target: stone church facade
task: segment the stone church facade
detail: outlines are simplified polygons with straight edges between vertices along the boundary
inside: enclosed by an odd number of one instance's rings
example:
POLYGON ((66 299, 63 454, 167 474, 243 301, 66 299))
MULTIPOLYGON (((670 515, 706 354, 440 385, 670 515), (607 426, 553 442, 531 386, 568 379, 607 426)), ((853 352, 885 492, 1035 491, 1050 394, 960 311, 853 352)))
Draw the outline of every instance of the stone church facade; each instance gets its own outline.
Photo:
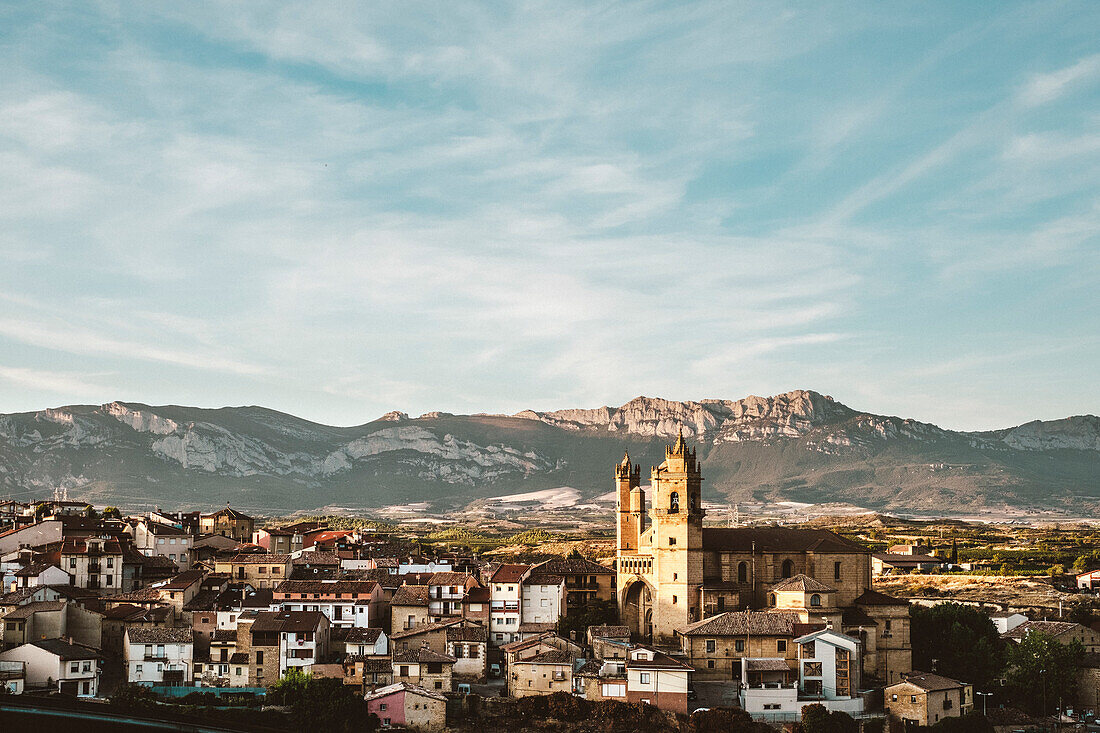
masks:
POLYGON ((665 461, 650 471, 650 507, 646 512, 646 492, 640 487, 640 467, 632 464, 627 455, 615 469, 617 505, 617 594, 621 620, 638 639, 679 647, 678 635, 698 622, 726 612, 753 609, 797 612, 804 623, 828 625, 860 639, 867 673, 889 683, 911 669, 908 603, 873 591, 870 550, 831 531, 780 527, 704 528, 701 495, 702 476, 695 449, 687 446, 682 434, 665 452, 665 461), (782 591, 785 581, 804 575, 826 588, 823 606, 809 606, 808 595, 798 608, 797 595, 782 591))

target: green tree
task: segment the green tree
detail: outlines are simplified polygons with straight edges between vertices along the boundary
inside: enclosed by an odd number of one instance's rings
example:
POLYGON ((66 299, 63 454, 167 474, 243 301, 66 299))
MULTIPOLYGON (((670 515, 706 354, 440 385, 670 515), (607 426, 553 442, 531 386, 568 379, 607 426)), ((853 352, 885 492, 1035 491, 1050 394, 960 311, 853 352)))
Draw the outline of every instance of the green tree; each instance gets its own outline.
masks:
POLYGON ((849 715, 841 711, 829 711, 825 706, 818 703, 805 706, 802 710, 801 729, 804 733, 858 733, 859 727, 855 720, 849 715))
POLYGON ((614 625, 619 623, 618 607, 613 601, 605 600, 594 600, 585 605, 571 610, 559 619, 557 626, 557 633, 566 638, 573 638, 569 635, 575 631, 577 641, 583 644, 589 626, 614 625))
POLYGON ((94 507, 90 505, 84 508, 83 515, 85 518, 94 519, 98 516, 96 511, 94 507))
POLYGON ((999 677, 1003 667, 1003 648, 998 632, 989 617, 973 607, 952 603, 945 603, 929 608, 914 606, 910 607, 913 669, 929 671, 973 684, 979 689, 988 689, 993 679, 999 677))
POLYGON ((1048 569, 1048 573, 1053 577, 1065 575, 1066 571, 1065 566, 1061 564, 1055 564, 1048 569))
POLYGON ((103 512, 103 517, 106 518, 121 519, 121 514, 120 510, 116 507, 112 506, 106 506, 103 512))
POLYGON ((344 685, 342 679, 326 678, 315 678, 292 667, 269 691, 269 700, 275 704, 289 707, 291 719, 295 730, 331 730, 346 733, 377 730, 380 726, 379 718, 368 712, 367 704, 352 686, 344 685))
POLYGON ((1088 627, 1096 618, 1094 610, 1090 602, 1086 601, 1080 601, 1071 607, 1067 616, 1068 620, 1082 625, 1088 627))
POLYGON ((1075 640, 1067 645, 1061 644, 1048 635, 1040 632, 1030 632, 1017 645, 1010 645, 1007 656, 1008 671, 1006 676, 1010 691, 1018 702, 1033 714, 1048 714, 1061 703, 1068 704, 1075 702, 1078 673, 1084 658, 1085 650, 1081 643, 1075 640))
POLYGON ((158 698, 148 686, 137 684, 124 684, 118 688, 109 699, 109 704, 120 711, 134 714, 148 713, 158 708, 158 698))

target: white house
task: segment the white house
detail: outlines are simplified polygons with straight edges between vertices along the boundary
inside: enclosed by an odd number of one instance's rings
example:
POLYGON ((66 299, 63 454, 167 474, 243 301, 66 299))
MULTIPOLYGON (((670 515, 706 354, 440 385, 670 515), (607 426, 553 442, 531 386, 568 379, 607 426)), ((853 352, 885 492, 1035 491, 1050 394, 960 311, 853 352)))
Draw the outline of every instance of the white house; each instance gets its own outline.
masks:
POLYGON ((690 666, 648 647, 641 646, 629 650, 625 664, 627 701, 635 704, 641 702, 678 713, 687 714, 687 698, 690 685, 690 676, 694 670, 690 666))
POLYGON ((1076 584, 1079 589, 1095 590, 1100 588, 1100 569, 1096 569, 1076 575, 1076 584))
POLYGON ((184 627, 129 627, 124 634, 124 654, 129 682, 150 685, 179 685, 191 683, 194 649, 193 629, 184 627))
POLYGON ((521 614, 522 582, 530 571, 530 566, 518 564, 502 564, 494 573, 490 579, 490 632, 489 643, 493 646, 500 646, 517 640, 521 637, 519 630, 521 614))
POLYGON ((12 589, 29 587, 55 585, 67 586, 71 584, 73 579, 71 575, 53 564, 47 563, 38 563, 25 566, 14 573, 14 585, 12 589))
POLYGON ((48 639, 23 644, 0 654, 0 662, 23 662, 25 666, 25 684, 28 689, 46 689, 80 697, 95 697, 98 693, 100 653, 93 648, 59 639, 48 639))
POLYGON ((149 521, 136 524, 133 529, 134 546, 145 556, 160 556, 168 558, 182 571, 186 571, 190 566, 191 535, 181 528, 156 521, 149 521))
POLYGON ((520 628, 521 633, 540 633, 551 630, 565 612, 566 597, 564 576, 531 572, 521 583, 521 605, 520 628))
POLYGON ((1009 612, 995 612, 989 615, 992 622, 997 629, 999 634, 1005 634, 1029 620, 1024 614, 1009 612))
POLYGON ((829 709, 855 714, 863 712, 863 698, 859 695, 861 656, 860 642, 852 637, 826 629, 805 635, 794 640, 798 648, 797 668, 792 670, 787 660, 782 658, 742 658, 740 704, 745 711, 755 716, 775 720, 794 720, 799 718, 803 707, 817 702, 829 709))
POLYGON ((374 628, 353 628, 344 629, 342 642, 346 645, 344 652, 348 655, 371 656, 381 656, 389 654, 389 639, 382 629, 374 628))

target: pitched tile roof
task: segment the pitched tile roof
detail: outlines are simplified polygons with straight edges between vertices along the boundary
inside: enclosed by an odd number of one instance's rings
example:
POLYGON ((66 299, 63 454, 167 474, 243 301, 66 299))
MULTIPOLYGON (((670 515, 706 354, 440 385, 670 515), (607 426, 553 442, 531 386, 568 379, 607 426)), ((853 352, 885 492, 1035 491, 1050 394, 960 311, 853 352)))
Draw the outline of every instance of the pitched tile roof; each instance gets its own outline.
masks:
POLYGON ((425 585, 403 585, 396 590, 391 600, 391 606, 427 606, 429 603, 429 587, 425 585))
POLYGON ((209 514, 202 515, 203 518, 223 518, 234 521, 244 521, 251 520, 253 518, 227 506, 219 511, 209 514))
POLYGON ((15 577, 36 577, 48 569, 52 567, 56 568, 57 566, 51 563, 32 563, 15 572, 15 577))
POLYGON ((131 627, 126 632, 131 644, 180 644, 193 643, 193 630, 188 627, 131 627))
POLYGON ((783 527, 747 527, 745 528, 703 528, 703 546, 705 550, 721 550, 737 552, 796 552, 810 551, 828 553, 868 553, 867 548, 853 541, 824 529, 799 529, 783 527))
POLYGON ((896 684, 903 684, 907 683, 912 684, 926 691, 934 691, 952 689, 960 687, 966 684, 937 674, 913 671, 903 681, 896 684))
POLYGON ((291 560, 290 555, 286 554, 252 553, 247 553, 243 554, 238 554, 228 561, 235 564, 283 564, 291 560))
POLYGON ((370 701, 403 692, 446 702, 447 698, 441 694, 426 689, 421 687, 404 682, 399 682, 394 684, 379 688, 365 695, 365 700, 370 701))
POLYGON ((106 620, 120 621, 159 622, 165 620, 172 610, 170 606, 161 606, 147 607, 128 604, 121 604, 102 612, 106 620))
POLYGON ((562 575, 613 575, 615 571, 605 566, 582 557, 568 557, 566 558, 549 560, 535 566, 533 571, 562 575))
POLYGON ((652 659, 643 660, 639 659, 629 659, 626 663, 627 668, 656 669, 669 669, 693 671, 693 668, 689 665, 661 652, 653 651, 652 659))
POLYGON ((541 633, 554 631, 557 627, 555 623, 551 622, 528 622, 519 624, 518 631, 521 633, 541 633))
POLYGON ((318 579, 316 580, 285 580, 274 589, 275 593, 285 594, 292 593, 343 594, 357 593, 362 594, 371 594, 378 582, 367 579, 318 579))
POLYGON ((784 610, 770 610, 766 611, 730 611, 694 623, 678 631, 684 636, 738 636, 747 634, 754 635, 795 636, 795 624, 801 622, 798 613, 784 610))
POLYGON ((574 658, 572 653, 567 651, 554 649, 543 652, 533 657, 521 660, 523 664, 553 664, 557 665, 566 664, 572 664, 574 658))
POLYGON ((428 584, 432 586, 446 586, 463 585, 472 577, 466 573, 450 572, 436 572, 431 575, 428 584))
POLYGON ((394 653, 393 658, 393 663, 454 663, 456 659, 448 655, 440 654, 428 648, 421 648, 417 649, 409 650, 394 653))
POLYGON ((51 612, 63 610, 68 601, 39 601, 20 606, 15 609, 3 617, 5 619, 25 619, 38 612, 51 612))
POLYGON ((588 631, 593 638, 630 638, 630 633, 629 627, 620 625, 600 625, 588 627, 588 631))
POLYGON ((502 564, 492 575, 490 582, 497 583, 518 583, 522 577, 531 567, 527 565, 517 564, 502 564))
POLYGON ((417 625, 410 629, 398 631, 391 634, 392 639, 397 640, 411 637, 426 633, 437 631, 453 626, 459 625, 463 623, 463 618, 457 617, 452 619, 436 622, 417 625))
POLYGON ((279 612, 258 612, 252 626, 252 632, 307 632, 314 631, 322 622, 325 618, 324 614, 318 611, 283 611, 279 612))
POLYGON ((811 577, 804 574, 798 574, 783 580, 770 587, 772 591, 782 592, 787 591, 818 592, 835 592, 835 589, 811 577))
POLYGON ((1052 637, 1056 637, 1079 630, 1086 631, 1085 627, 1080 624, 1072 622, 1048 621, 1027 621, 1000 635, 1004 639, 1023 639, 1029 633, 1041 633, 1052 637))
POLYGON ((467 626, 463 627, 455 626, 446 629, 446 640, 449 642, 487 642, 488 636, 487 630, 483 627, 479 626, 467 626))
POLYGON ((370 628, 352 627, 347 629, 346 637, 342 640, 347 643, 360 644, 372 644, 376 643, 382 634, 382 630, 377 628, 370 628))
POLYGON ((156 586, 160 589, 171 590, 184 590, 202 580, 206 572, 201 569, 192 569, 177 575, 166 583, 162 585, 156 586))
POLYGON ((66 641, 58 638, 28 642, 34 646, 51 653, 65 660, 101 659, 99 652, 91 647, 81 644, 66 641))

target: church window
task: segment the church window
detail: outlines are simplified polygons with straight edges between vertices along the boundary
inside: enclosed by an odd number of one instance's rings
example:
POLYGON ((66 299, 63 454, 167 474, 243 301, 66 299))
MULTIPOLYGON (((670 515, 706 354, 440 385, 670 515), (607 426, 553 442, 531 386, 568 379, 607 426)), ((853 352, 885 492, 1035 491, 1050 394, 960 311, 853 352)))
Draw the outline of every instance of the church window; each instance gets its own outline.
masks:
POLYGON ((834 580, 841 580, 841 575, 842 563, 838 561, 834 563, 834 580))
POLYGON ((810 603, 811 607, 819 607, 822 605, 821 596, 818 594, 813 594, 810 599, 810 603))
POLYGON ((678 492, 671 492, 670 498, 669 513, 679 513, 679 496, 678 492))
POLYGON ((747 582, 748 578, 748 568, 747 563, 742 561, 738 565, 737 576, 737 580, 739 583, 743 583, 747 582))
POLYGON ((794 564, 792 560, 788 559, 783 561, 782 568, 782 578, 789 578, 793 576, 794 572, 794 564))
POLYGON ((776 598, 775 594, 770 594, 769 597, 769 605, 773 607, 777 606, 776 605, 776 598))

